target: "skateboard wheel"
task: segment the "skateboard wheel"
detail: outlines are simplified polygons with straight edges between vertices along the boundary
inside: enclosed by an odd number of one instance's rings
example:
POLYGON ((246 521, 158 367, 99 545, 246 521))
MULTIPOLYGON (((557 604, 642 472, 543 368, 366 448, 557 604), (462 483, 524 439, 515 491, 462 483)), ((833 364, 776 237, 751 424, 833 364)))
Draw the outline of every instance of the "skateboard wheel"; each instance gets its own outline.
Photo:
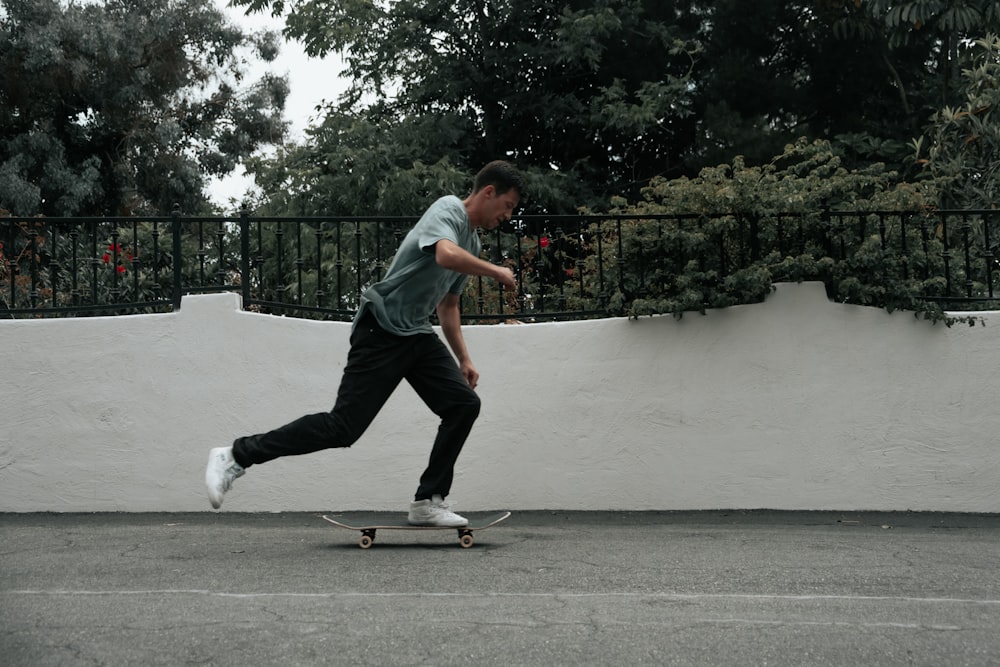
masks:
POLYGON ((463 548, 468 548, 472 547, 474 543, 474 539, 471 533, 467 533, 460 536, 460 546, 463 548))
POLYGON ((363 535, 359 541, 359 546, 363 549, 367 549, 371 547, 374 541, 372 537, 368 535, 363 535))

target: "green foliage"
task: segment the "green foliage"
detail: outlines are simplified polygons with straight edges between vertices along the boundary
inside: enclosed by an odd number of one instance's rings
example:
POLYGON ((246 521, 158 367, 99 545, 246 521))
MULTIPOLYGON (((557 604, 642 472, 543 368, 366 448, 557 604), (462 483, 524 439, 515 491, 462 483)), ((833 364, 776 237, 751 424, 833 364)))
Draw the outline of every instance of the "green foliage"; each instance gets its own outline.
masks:
POLYGON ((937 182, 942 192, 942 205, 949 207, 994 208, 1000 204, 1000 123, 997 118, 1000 111, 1000 37, 992 33, 976 42, 976 52, 971 66, 963 71, 963 88, 966 98, 963 105, 955 107, 945 107, 933 115, 924 135, 913 142, 916 159, 924 168, 924 175, 937 182))
MULTIPOLYGON (((877 164, 861 170, 844 168, 842 158, 829 142, 799 141, 766 166, 752 167, 738 159, 732 164, 706 169, 695 179, 655 180, 644 191, 644 201, 634 205, 621 204, 619 212, 640 218, 658 216, 656 225, 640 220, 620 225, 604 238, 605 248, 618 246, 622 269, 614 302, 628 304, 626 312, 633 317, 667 312, 679 317, 686 312, 763 301, 775 282, 821 280, 834 301, 910 311, 934 321, 946 319, 941 304, 925 297, 947 296, 941 277, 950 272, 956 284, 973 279, 961 266, 942 267, 946 248, 955 247, 957 230, 946 232, 938 219, 924 215, 938 195, 930 182, 919 185, 900 183, 896 174, 877 164)), ((978 290, 985 294, 985 285, 978 283, 978 290)))
MULTIPOLYGON (((1000 25, 994 2, 936 1, 760 0, 749 13, 741 0, 710 2, 634 0, 571 1, 385 0, 234 0, 237 6, 285 17, 285 36, 301 41, 313 55, 340 54, 352 85, 345 97, 327 107, 327 116, 305 147, 295 147, 253 164, 271 212, 362 210, 342 202, 328 208, 328 179, 314 170, 337 169, 340 198, 347 188, 386 209, 371 193, 373 177, 386 189, 412 167, 415 181, 424 182, 426 166, 442 162, 467 175, 492 158, 507 157, 531 173, 533 191, 523 210, 530 213, 568 213, 583 207, 601 211, 614 195, 635 201, 653 178, 695 177, 704 169, 742 156, 747 165, 763 165, 799 137, 836 141, 847 169, 883 162, 907 180, 914 175, 909 143, 919 134, 930 110, 956 104, 958 70, 969 62, 971 40, 1000 25)), ((418 191, 406 213, 414 214, 424 202, 418 191)))
MULTIPOLYGON (((962 98, 960 72, 971 62, 973 41, 1000 31, 1000 6, 993 0, 865 0, 831 0, 828 4, 835 7, 833 29, 835 35, 846 42, 870 45, 874 48, 871 69, 885 71, 884 84, 895 89, 902 115, 896 114, 890 120, 903 127, 909 136, 893 133, 891 127, 876 116, 871 116, 883 129, 878 132, 867 131, 881 137, 908 140, 917 135, 929 111, 958 104, 962 98)), ((851 69, 851 77, 856 76, 858 71, 851 69)))
POLYGON ((308 130, 309 140, 306 144, 285 146, 278 151, 276 158, 252 158, 248 160, 248 169, 256 174, 262 193, 259 201, 249 203, 260 212, 287 215, 412 215, 443 194, 460 192, 471 185, 471 176, 454 165, 448 150, 444 150, 435 158, 419 144, 425 139, 447 141, 448 136, 456 131, 450 116, 394 119, 374 109, 366 113, 330 112, 320 125, 308 130))
POLYGON ((1000 19, 1000 8, 994 0, 909 0, 901 2, 897 0, 869 0, 863 3, 854 3, 870 18, 889 30, 889 44, 894 47, 920 40, 927 34, 967 36, 981 34, 985 26, 995 26, 1000 19))
POLYGON ((242 88, 245 51, 251 48, 259 57, 273 58, 277 48, 274 34, 248 35, 226 22, 210 0, 110 0, 100 3, 67 3, 56 0, 2 0, 0 15, 0 150, 0 207, 20 215, 122 215, 170 211, 176 202, 190 213, 206 209, 205 176, 230 173, 239 160, 263 144, 279 141, 285 132, 281 114, 288 91, 286 80, 270 77, 242 88))
MULTIPOLYGON (((434 165, 444 158, 463 173, 473 173, 490 159, 510 158, 531 173, 538 186, 524 205, 533 212, 570 212, 582 204, 599 205, 610 194, 629 190, 677 156, 677 121, 691 115, 689 76, 697 46, 676 34, 673 3, 607 0, 598 3, 513 0, 486 3, 481 0, 400 0, 396 3, 356 0, 349 2, 236 0, 237 5, 286 15, 286 36, 300 40, 317 56, 333 50, 344 56, 352 86, 310 138, 312 161, 336 166, 340 173, 355 174, 352 188, 365 192, 370 173, 387 183, 414 164, 434 165), (378 174, 384 150, 391 150, 392 169, 378 174), (346 161, 340 143, 356 146, 358 152, 346 161)), ((275 171, 310 190, 325 187, 323 179, 314 177, 298 151, 290 158, 282 152, 274 162, 275 171)), ((278 192, 266 161, 254 165, 269 200, 278 192)), ((407 213, 416 212, 420 202, 416 198, 407 213)))

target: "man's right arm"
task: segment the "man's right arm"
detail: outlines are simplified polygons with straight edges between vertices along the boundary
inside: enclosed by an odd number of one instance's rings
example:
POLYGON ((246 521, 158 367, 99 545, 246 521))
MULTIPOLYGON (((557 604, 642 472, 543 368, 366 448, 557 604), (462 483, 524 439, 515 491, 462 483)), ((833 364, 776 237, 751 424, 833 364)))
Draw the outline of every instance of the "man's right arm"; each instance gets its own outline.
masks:
POLYGON ((435 259, 438 265, 450 270, 467 275, 489 277, 509 288, 514 288, 516 284, 512 271, 507 267, 496 265, 476 257, 453 242, 446 239, 439 239, 435 245, 435 259))

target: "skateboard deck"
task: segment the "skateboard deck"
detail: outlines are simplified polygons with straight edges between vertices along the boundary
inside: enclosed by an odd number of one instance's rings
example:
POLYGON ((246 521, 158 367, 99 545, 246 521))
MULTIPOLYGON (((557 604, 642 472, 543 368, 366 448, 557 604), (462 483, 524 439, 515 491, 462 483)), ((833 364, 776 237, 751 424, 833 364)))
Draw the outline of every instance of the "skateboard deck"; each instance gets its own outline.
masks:
POLYGON ((405 516, 395 517, 376 514, 348 513, 333 516, 322 515, 323 519, 336 526, 361 532, 359 546, 363 549, 369 549, 374 542, 377 530, 415 530, 419 531, 438 530, 452 530, 457 531, 460 547, 465 548, 473 547, 474 541, 473 532, 496 525, 511 516, 511 512, 506 511, 480 517, 476 516, 470 517, 468 526, 458 527, 430 526, 416 526, 408 524, 405 516))

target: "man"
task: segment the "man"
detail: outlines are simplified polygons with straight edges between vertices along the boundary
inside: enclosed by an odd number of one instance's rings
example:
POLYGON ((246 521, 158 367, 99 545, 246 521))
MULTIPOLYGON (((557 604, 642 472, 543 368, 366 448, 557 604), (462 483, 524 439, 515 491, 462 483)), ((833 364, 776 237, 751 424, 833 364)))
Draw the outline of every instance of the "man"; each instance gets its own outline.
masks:
POLYGON ((352 326, 350 352, 332 412, 307 415, 269 433, 237 438, 232 446, 211 449, 205 476, 210 502, 217 510, 230 486, 248 467, 284 456, 305 454, 332 447, 349 447, 360 438, 403 378, 408 382, 432 411, 442 420, 408 515, 410 524, 457 527, 468 525, 467 519, 447 509, 444 503, 452 483, 455 463, 480 411, 480 400, 474 390, 480 377, 467 351, 461 328, 459 298, 470 275, 492 278, 510 289, 516 285, 511 270, 480 259, 481 244, 476 230, 493 230, 512 215, 525 189, 518 169, 503 160, 487 164, 475 177, 472 193, 463 200, 449 194, 433 203, 404 239, 384 279, 365 290, 352 326), (429 316, 435 311, 451 353, 431 327, 429 316))

